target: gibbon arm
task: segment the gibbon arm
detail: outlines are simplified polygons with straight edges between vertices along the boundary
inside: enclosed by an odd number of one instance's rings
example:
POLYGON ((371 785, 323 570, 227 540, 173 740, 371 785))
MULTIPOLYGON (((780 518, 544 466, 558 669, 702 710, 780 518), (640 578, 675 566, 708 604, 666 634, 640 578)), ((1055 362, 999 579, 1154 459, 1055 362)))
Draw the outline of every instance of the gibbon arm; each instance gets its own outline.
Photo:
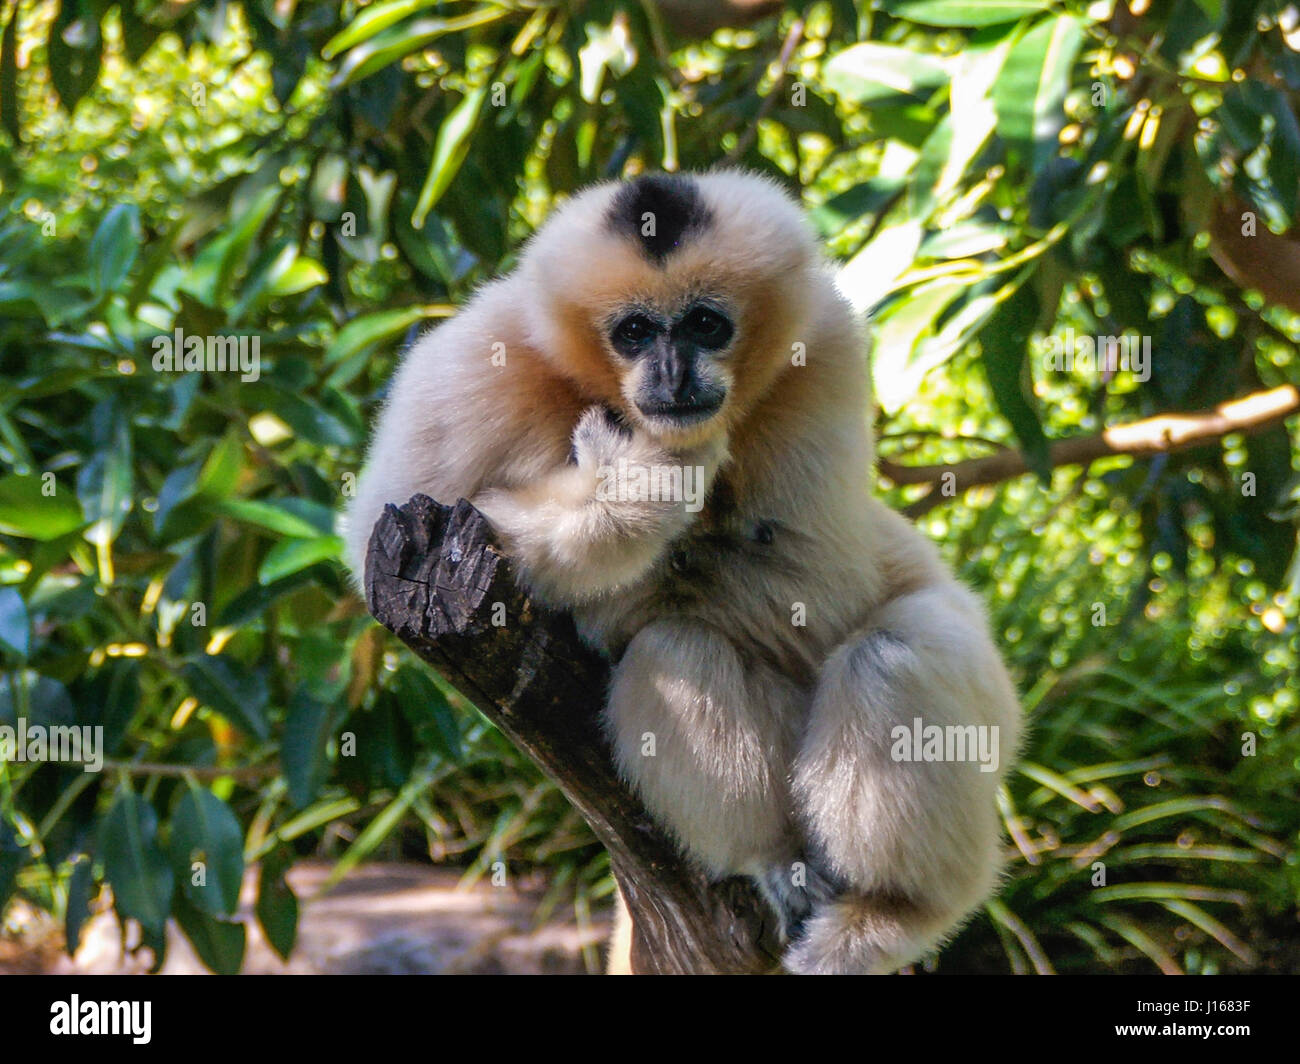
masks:
POLYGON ((620 423, 608 409, 596 405, 585 411, 573 433, 573 463, 532 484, 516 489, 487 489, 471 501, 488 518, 531 590, 544 600, 566 605, 591 599, 634 582, 650 568, 669 543, 687 528, 700 506, 724 453, 720 444, 683 454, 671 454, 620 423))

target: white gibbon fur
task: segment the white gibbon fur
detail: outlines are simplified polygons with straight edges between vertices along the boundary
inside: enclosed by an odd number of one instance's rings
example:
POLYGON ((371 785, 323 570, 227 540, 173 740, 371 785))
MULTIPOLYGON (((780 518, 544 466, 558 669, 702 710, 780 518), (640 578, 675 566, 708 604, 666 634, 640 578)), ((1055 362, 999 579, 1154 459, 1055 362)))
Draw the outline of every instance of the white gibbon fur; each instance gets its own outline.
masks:
POLYGON ((527 245, 514 272, 483 287, 460 313, 413 344, 393 381, 348 520, 349 557, 359 573, 381 508, 421 492, 448 504, 467 497, 487 516, 535 597, 572 611, 585 638, 609 652, 614 665, 604 722, 620 772, 687 855, 712 876, 752 876, 783 920, 785 969, 797 973, 886 973, 917 960, 943 942, 996 887, 1002 863, 996 790, 1016 752, 1021 722, 1018 701, 977 599, 954 579, 927 538, 870 494, 874 451, 866 341, 797 205, 766 178, 723 171, 598 185, 564 203, 527 245), (989 729, 997 765, 910 758, 894 737, 920 727, 989 729), (684 471, 709 493, 704 507, 651 490, 637 476, 654 468, 684 471), (612 491, 611 469, 632 487, 612 491))

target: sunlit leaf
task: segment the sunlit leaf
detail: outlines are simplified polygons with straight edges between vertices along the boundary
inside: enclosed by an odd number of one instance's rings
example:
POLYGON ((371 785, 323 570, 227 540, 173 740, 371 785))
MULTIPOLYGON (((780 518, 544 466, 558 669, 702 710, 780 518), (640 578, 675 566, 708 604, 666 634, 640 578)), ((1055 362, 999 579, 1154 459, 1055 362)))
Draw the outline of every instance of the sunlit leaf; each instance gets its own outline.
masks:
POLYGON ((459 171, 469 150, 471 138, 478 122, 480 110, 490 88, 485 84, 468 93, 449 115, 440 128, 435 143, 433 159, 412 215, 411 223, 416 230, 422 227, 428 214, 438 202, 459 171))
POLYGON ((842 97, 860 104, 872 104, 895 97, 924 98, 948 81, 951 61, 943 57, 921 53, 905 47, 874 42, 863 42, 849 47, 828 61, 824 70, 827 84, 842 97))
POLYGON ((908 20, 933 26, 968 27, 980 27, 1011 22, 1040 12, 1052 6, 1052 0, 885 0, 883 7, 889 13, 908 20))

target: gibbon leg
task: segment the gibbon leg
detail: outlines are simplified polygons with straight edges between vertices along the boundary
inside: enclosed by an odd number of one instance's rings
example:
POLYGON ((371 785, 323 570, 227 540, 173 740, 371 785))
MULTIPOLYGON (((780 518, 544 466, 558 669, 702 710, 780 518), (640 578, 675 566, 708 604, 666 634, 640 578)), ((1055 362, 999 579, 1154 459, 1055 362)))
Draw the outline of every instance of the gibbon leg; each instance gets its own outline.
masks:
POLYGON ((667 827, 695 860, 714 877, 742 874, 760 878, 774 866, 787 866, 800 853, 797 833, 790 817, 788 770, 807 697, 796 685, 763 665, 743 660, 731 642, 715 628, 689 620, 660 620, 647 625, 633 639, 616 667, 604 720, 621 774, 634 788, 658 822, 667 827))
POLYGON ((994 792, 1016 751, 1021 716, 1013 686, 990 639, 979 604, 956 584, 932 586, 895 599, 877 612, 872 625, 836 649, 822 667, 793 775, 794 799, 814 856, 826 875, 845 886, 837 898, 816 905, 804 932, 785 956, 786 968, 797 973, 885 973, 912 962, 929 952, 993 891, 1000 873, 1000 837, 994 792), (917 739, 936 724, 946 738, 926 749, 917 739))

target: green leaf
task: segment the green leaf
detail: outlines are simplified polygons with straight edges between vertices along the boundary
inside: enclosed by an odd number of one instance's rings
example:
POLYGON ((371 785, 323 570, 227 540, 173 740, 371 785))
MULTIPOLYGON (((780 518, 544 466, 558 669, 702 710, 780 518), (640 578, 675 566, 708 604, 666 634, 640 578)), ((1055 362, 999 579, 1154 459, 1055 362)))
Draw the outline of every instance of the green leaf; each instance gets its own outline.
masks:
POLYGON ((65 950, 69 957, 74 957, 80 944, 81 932, 91 915, 90 907, 96 893, 93 871, 93 861, 83 853, 75 858, 68 881, 65 914, 65 950))
POLYGON ((883 6, 887 13, 914 22, 932 26, 949 27, 981 27, 1012 22, 1052 7, 1052 0, 886 0, 883 6))
POLYGON ((28 401, 68 391, 89 380, 108 375, 105 371, 86 366, 76 366, 40 372, 18 384, 15 391, 28 401))
POLYGON ((636 63, 636 50, 624 27, 612 23, 604 25, 589 20, 583 28, 587 38, 586 43, 579 48, 579 94, 582 100, 591 105, 595 105, 599 99, 605 70, 609 69, 617 76, 626 75, 636 63))
POLYGON ((243 468, 244 440, 238 431, 232 429, 218 440, 204 462, 194 486, 194 493, 216 499, 225 498, 235 491, 243 468))
MULTIPOLYGON (((234 275, 244 263, 254 240, 263 227, 284 190, 278 182, 258 191, 247 205, 234 215, 235 223, 200 251, 178 288, 191 295, 204 307, 212 308, 223 307, 233 287, 234 275)), ((206 330, 197 328, 186 328, 196 335, 206 330)))
POLYGON ((873 370, 878 402, 883 412, 892 413, 913 397, 926 373, 944 361, 951 351, 940 354, 931 352, 927 358, 922 343, 934 333, 937 320, 946 308, 963 295, 971 287, 966 280, 943 279, 918 287, 897 298, 881 314, 876 328, 873 370))
POLYGON ((26 603, 16 588, 10 587, 0 587, 0 651, 7 650, 21 659, 26 659, 30 650, 30 625, 26 603))
POLYGON ((360 770, 365 781, 370 788, 397 788, 409 779, 414 762, 414 732, 391 690, 380 691, 371 710, 355 712, 343 726, 355 733, 358 758, 341 758, 345 776, 360 770))
POLYGON ((160 544, 167 544, 194 534, 211 523, 215 516, 204 500, 197 500, 193 498, 200 469, 199 463, 190 463, 172 470, 164 480, 156 499, 156 509, 153 515, 154 530, 160 544))
POLYGON ((324 891, 341 881, 349 871, 373 852, 397 827, 415 802, 429 785, 432 777, 428 770, 411 777, 400 789, 395 798, 367 824, 335 864, 320 889, 324 891))
POLYGON ((243 212, 233 215, 237 222, 229 234, 229 240, 220 245, 220 254, 216 273, 214 290, 219 306, 222 299, 234 290, 235 275, 243 267, 253 243, 277 205, 283 192, 282 187, 277 183, 259 190, 243 212))
POLYGON ((825 203, 809 212, 810 219, 823 236, 832 236, 867 215, 874 215, 892 202, 903 186, 905 180, 900 176, 878 176, 853 187, 829 199, 825 203))
POLYGON ((164 31, 164 27, 148 22, 136 12, 131 2, 117 4, 117 12, 122 25, 122 37, 128 61, 132 66, 137 65, 152 44, 164 31))
POLYGON ((993 88, 998 133, 1008 145, 1031 159, 1035 171, 1058 152, 1058 135, 1064 123, 1063 103, 1070 84, 1073 66, 1084 36, 1084 23, 1067 15, 1040 21, 1012 46, 993 88))
POLYGON ((398 181, 397 173, 390 170, 376 171, 368 165, 355 166, 356 183, 351 187, 349 204, 353 209, 353 214, 364 222, 359 233, 350 226, 340 227, 336 235, 340 245, 350 255, 359 261, 371 264, 380 261, 388 235, 391 204, 398 181))
POLYGON ((1250 946, 1235 935, 1225 926, 1203 909, 1188 900, 1173 899, 1160 902, 1166 909, 1182 917, 1215 939, 1246 965, 1252 967, 1257 963, 1256 956, 1250 946))
POLYGON ((920 219, 910 218, 895 224, 885 226, 844 266, 839 278, 839 285, 849 298, 855 310, 861 312, 870 310, 890 291, 900 274, 912 263, 921 243, 924 232, 924 222, 920 219))
POLYGON ((1048 443, 1037 412, 1025 387, 1030 338, 1038 317, 1040 303, 1032 285, 1021 283, 1019 288, 1001 303, 980 333, 984 368, 999 410, 1011 424, 1029 467, 1045 482, 1050 479, 1051 469, 1048 443))
POLYGON ((284 774, 288 782, 290 798, 294 809, 302 809, 314 801, 327 776, 328 768, 326 748, 333 731, 334 720, 331 707, 299 688, 295 693, 288 711, 280 753, 284 774))
POLYGON ((191 904, 183 896, 177 899, 175 915, 182 930, 205 965, 216 974, 237 975, 241 969, 246 947, 246 929, 241 922, 221 920, 191 904))
POLYGON ((996 112, 990 93, 1004 65, 1014 37, 1012 32, 982 35, 982 43, 968 47, 954 63, 950 93, 950 110, 924 142, 914 170, 913 185, 913 213, 929 217, 936 205, 945 203, 966 183, 967 172, 996 128, 996 112))
POLYGON ((72 725, 76 723, 76 712, 65 684, 51 677, 28 670, 11 670, 0 673, 0 723, 16 726, 17 718, 25 711, 29 724, 47 727, 57 725, 72 725), (26 702, 21 701, 24 691, 26 702))
POLYGON ((145 931, 156 936, 162 936, 171 906, 174 888, 171 866, 157 844, 157 816, 151 804, 130 790, 122 790, 100 824, 98 847, 104 863, 106 879, 113 891, 114 904, 120 917, 137 920, 145 931))
POLYGON ((258 570, 258 580, 260 584, 267 585, 324 560, 335 560, 342 556, 343 540, 336 536, 324 536, 314 539, 288 539, 277 544, 269 551, 258 570))
POLYGON ((1217 115, 1224 133, 1241 159, 1236 163, 1233 184, 1238 194, 1253 202, 1262 212, 1269 227, 1277 233, 1288 230, 1295 216, 1300 183, 1300 126, 1284 92, 1275 87, 1251 80, 1228 87, 1224 92, 1223 103, 1217 115))
POLYGON ((966 219, 942 230, 927 235, 918 254, 918 258, 949 259, 967 258, 999 250, 1005 247, 1013 231, 1009 225, 966 219))
POLYGON ((211 792, 192 785, 182 793, 173 810, 171 823, 170 850, 175 873, 185 896, 197 907, 212 915, 231 915, 237 909, 244 868, 242 831, 239 822, 227 804, 211 792), (193 866, 197 861, 204 865, 197 876, 193 866))
POLYGON ((17 57, 19 6, 12 3, 9 7, 10 15, 0 35, 0 128, 6 129, 15 146, 21 142, 21 113, 17 93, 17 57))
POLYGON ((433 6, 439 0, 390 0, 390 2, 375 3, 363 9, 346 27, 327 42, 321 52, 323 58, 330 60, 342 52, 372 37, 422 8, 433 6))
POLYGON ((5 817, 0 815, 0 911, 5 908, 15 889, 18 874, 31 858, 31 849, 5 817))
POLYGON ((266 288, 266 294, 272 298, 295 294, 320 285, 329 280, 329 274, 319 262, 305 257, 299 257, 272 281, 266 288))
POLYGON ((466 14, 449 18, 422 18, 392 27, 351 49, 331 83, 331 88, 338 89, 359 81, 395 63, 407 55, 450 33, 458 32, 500 20, 511 13, 507 8, 486 5, 466 14))
POLYGON ((260 619, 270 605, 279 598, 313 582, 313 577, 310 569, 293 574, 273 584, 265 586, 254 584, 238 594, 223 607, 217 619, 217 626, 225 628, 237 628, 260 619))
POLYGON ((463 763, 464 755, 459 729, 453 712, 447 698, 422 668, 405 665, 398 668, 392 680, 391 686, 402 712, 415 730, 418 737, 457 763, 463 763))
POLYGON ((0 281, 0 311, 10 317, 34 318, 45 320, 45 313, 42 304, 43 295, 41 286, 35 283, 26 281, 0 281))
POLYGON ((193 657, 184 666, 182 672, 191 691, 198 700, 258 739, 265 740, 269 734, 269 725, 266 716, 269 694, 265 677, 234 659, 202 654, 193 657))
POLYGON ((0 479, 0 533, 43 541, 54 540, 82 526, 85 522, 80 504, 72 491, 65 487, 60 491, 53 477, 11 474, 0 479), (43 489, 53 490, 53 494, 43 494, 43 489))
POLYGON ((481 108, 491 86, 486 83, 467 94, 442 124, 437 135, 432 163, 420 192, 410 223, 416 229, 420 229, 429 213, 454 179, 468 153, 472 135, 477 125, 481 108))
POLYGON ((270 244, 260 252, 249 269, 240 288, 239 299, 230 312, 230 321, 235 324, 245 321, 252 308, 262 306, 270 297, 270 288, 288 272, 298 258, 299 250, 296 241, 283 239, 270 244))
POLYGON ((295 944, 299 915, 298 901, 285 877, 289 864, 282 848, 266 856, 261 863, 255 913, 267 941, 282 959, 288 960, 295 944))
POLYGON ((140 677, 143 664, 139 659, 110 659, 77 689, 77 722, 103 728, 102 751, 105 756, 114 756, 122 746, 134 716, 142 701, 140 677))
POLYGON ((119 203, 109 210, 95 232, 90 247, 90 265, 93 288, 98 297, 118 290, 124 283, 129 272, 137 257, 141 244, 141 233, 138 207, 132 203, 119 203))
POLYGON ((375 312, 355 318, 340 329, 324 354, 324 366, 329 367, 395 336, 403 333, 413 324, 437 313, 443 313, 448 308, 417 306, 375 312))
POLYGON ((333 533, 334 513, 326 506, 304 499, 287 499, 268 502, 257 500, 227 499, 217 505, 220 511, 234 518, 285 536, 301 538, 312 538, 333 533))
POLYGON ((90 525, 85 534, 87 541, 105 548, 116 538, 133 504, 134 480, 130 429, 125 417, 115 411, 107 445, 96 451, 78 473, 77 491, 86 519, 90 525))
POLYGON ((310 442, 323 446, 350 446, 358 443, 358 431, 322 406, 318 397, 301 395, 264 383, 248 390, 250 400, 264 403, 264 408, 273 413, 293 429, 296 435, 310 442))
POLYGON ((824 74, 828 86, 844 99, 863 104, 877 103, 901 96, 922 100, 948 81, 950 61, 943 57, 919 52, 900 46, 871 42, 864 42, 851 46, 832 57, 826 64, 824 74))
POLYGON ((80 99, 94 86, 98 78, 102 46, 100 19, 103 12, 97 5, 76 0, 64 0, 59 6, 57 15, 50 25, 47 49, 49 77, 64 109, 71 113, 80 99))

